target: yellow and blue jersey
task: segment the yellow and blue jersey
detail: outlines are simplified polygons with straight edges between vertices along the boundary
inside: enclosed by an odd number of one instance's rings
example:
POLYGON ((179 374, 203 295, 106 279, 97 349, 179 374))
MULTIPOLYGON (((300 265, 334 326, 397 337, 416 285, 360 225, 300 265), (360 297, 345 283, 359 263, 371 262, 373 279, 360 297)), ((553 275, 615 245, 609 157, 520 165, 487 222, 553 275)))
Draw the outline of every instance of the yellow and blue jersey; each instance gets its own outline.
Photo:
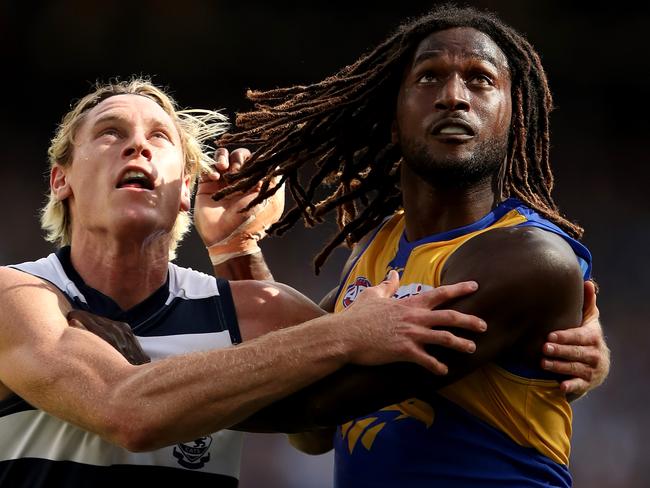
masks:
MULTIPOLYGON (((559 388, 558 378, 543 371, 516 364, 491 362, 439 391, 425 402, 414 398, 351 421, 338 428, 335 438, 335 484, 337 488, 384 487, 443 487, 447 488, 482 487, 571 487, 569 468, 572 408, 559 388)), ((391 268, 400 273, 400 285, 395 298, 404 298, 438 286, 445 262, 464 242, 484 232, 501 227, 535 226, 560 235, 572 246, 586 280, 591 275, 591 255, 583 245, 516 199, 510 197, 482 219, 470 225, 410 242, 405 238, 403 213, 399 212, 383 223, 352 265, 342 283, 337 296, 335 311, 339 312, 351 304, 362 290, 382 281, 391 268)))

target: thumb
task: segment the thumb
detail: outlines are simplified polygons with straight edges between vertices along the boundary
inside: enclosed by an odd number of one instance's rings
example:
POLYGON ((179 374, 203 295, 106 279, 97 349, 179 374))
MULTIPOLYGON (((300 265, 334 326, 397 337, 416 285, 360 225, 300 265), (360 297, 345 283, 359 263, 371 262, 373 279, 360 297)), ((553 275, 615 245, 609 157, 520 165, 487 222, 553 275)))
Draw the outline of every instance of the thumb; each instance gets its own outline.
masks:
POLYGON ((68 320, 69 326, 79 329, 84 330, 88 330, 83 324, 82 322, 77 319, 76 319, 73 318, 68 320))
POLYGON ((387 275, 384 281, 378 285, 378 289, 381 291, 381 295, 385 297, 392 297, 397 291, 399 287, 399 276, 398 272, 394 270, 390 270, 387 275))
POLYGON ((583 320, 586 320, 599 313, 596 306, 596 299, 595 284, 590 280, 587 281, 585 281, 584 288, 583 316, 583 320))

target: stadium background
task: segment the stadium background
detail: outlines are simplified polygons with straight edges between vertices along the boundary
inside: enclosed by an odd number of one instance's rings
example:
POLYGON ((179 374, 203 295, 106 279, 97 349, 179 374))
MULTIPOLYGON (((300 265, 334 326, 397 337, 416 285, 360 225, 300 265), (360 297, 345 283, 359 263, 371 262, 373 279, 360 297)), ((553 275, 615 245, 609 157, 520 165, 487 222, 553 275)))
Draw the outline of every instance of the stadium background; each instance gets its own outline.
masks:
MULTIPOLYGON (((0 264, 32 260, 52 250, 42 239, 36 215, 46 192, 46 148, 56 124, 74 98, 86 93, 94 80, 142 73, 170 87, 182 106, 225 109, 227 115, 248 107, 243 95, 246 87, 263 88, 316 81, 349 63, 376 44, 405 17, 426 11, 434 2, 408 1, 389 6, 382 2, 287 2, 183 0, 131 1, 54 0, 42 2, 0 1, 0 53, 2 64, 0 92, 0 208, 4 209, 0 232, 0 264)), ((552 159, 557 177, 556 198, 564 212, 586 228, 584 240, 594 254, 594 275, 601 288, 599 306, 614 361, 608 383, 575 405, 574 439, 571 463, 576 487, 650 487, 650 465, 645 444, 650 434, 648 381, 650 332, 647 282, 650 209, 648 202, 649 160, 647 151, 649 70, 646 47, 648 12, 625 2, 501 1, 474 1, 469 4, 492 9, 526 35, 542 55, 557 106, 552 118, 552 159)), ((281 435, 250 435, 243 456, 242 487, 331 487, 332 456, 310 457, 293 452, 281 435)), ((277 280, 289 283, 317 300, 334 285, 347 252, 338 249, 317 278, 312 271, 311 258, 334 229, 331 225, 313 232, 299 226, 284 237, 266 239, 263 248, 277 280)), ((209 272, 209 263, 194 232, 181 247, 178 263, 209 272)))

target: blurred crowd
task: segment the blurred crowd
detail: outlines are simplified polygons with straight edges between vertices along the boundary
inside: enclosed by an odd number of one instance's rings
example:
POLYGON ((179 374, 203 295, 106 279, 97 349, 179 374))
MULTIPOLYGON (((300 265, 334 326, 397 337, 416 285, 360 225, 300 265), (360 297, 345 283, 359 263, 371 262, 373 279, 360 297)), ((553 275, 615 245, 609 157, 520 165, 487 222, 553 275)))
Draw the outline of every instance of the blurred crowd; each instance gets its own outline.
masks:
MULTIPOLYGON (((3 67, 0 118, 0 204, 4 212, 0 232, 0 265, 30 260, 50 252, 38 226, 38 212, 46 193, 46 147, 59 119, 74 98, 86 92, 94 80, 134 74, 151 75, 155 82, 169 87, 183 106, 223 109, 228 116, 246 107, 245 88, 261 88, 316 81, 349 63, 388 34, 403 18, 425 11, 433 2, 402 2, 391 7, 373 2, 326 2, 232 2, 207 0, 118 2, 89 2, 82 0, 54 0, 37 6, 6 0, 0 3, 0 53, 3 67)), ((493 10, 527 36, 542 55, 557 106, 552 117, 552 161, 556 176, 556 198, 564 213, 586 228, 584 242, 594 254, 594 276, 600 287, 598 302, 612 357, 611 376, 602 387, 574 404, 574 436, 571 466, 577 488, 650 487, 650 464, 643 443, 650 436, 649 395, 645 374, 650 371, 649 285, 650 211, 647 184, 650 179, 650 163, 644 137, 648 132, 647 102, 650 74, 641 46, 650 14, 621 2, 605 7, 593 2, 513 2, 504 0, 462 2, 493 10)), ((331 487, 332 454, 312 458, 292 450, 282 435, 249 435, 244 450, 241 487, 331 487)), ((334 230, 331 223, 313 231, 299 226, 283 237, 269 237, 262 245, 275 276, 318 301, 336 282, 347 251, 339 248, 317 277, 310 261, 334 230)), ((179 263, 210 273, 210 264, 195 232, 180 247, 179 263)))

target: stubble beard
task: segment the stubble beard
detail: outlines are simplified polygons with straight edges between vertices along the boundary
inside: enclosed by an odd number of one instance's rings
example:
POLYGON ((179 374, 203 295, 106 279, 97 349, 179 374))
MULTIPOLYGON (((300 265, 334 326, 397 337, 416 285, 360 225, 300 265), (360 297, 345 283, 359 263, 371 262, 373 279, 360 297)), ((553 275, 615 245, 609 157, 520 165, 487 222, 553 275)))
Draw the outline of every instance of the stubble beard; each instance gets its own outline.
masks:
POLYGON ((501 139, 494 138, 483 142, 467 157, 438 156, 432 153, 431 148, 422 142, 401 138, 401 145, 403 162, 415 173, 434 187, 445 190, 462 189, 474 186, 480 182, 491 179, 497 175, 507 153, 507 138, 501 139))

